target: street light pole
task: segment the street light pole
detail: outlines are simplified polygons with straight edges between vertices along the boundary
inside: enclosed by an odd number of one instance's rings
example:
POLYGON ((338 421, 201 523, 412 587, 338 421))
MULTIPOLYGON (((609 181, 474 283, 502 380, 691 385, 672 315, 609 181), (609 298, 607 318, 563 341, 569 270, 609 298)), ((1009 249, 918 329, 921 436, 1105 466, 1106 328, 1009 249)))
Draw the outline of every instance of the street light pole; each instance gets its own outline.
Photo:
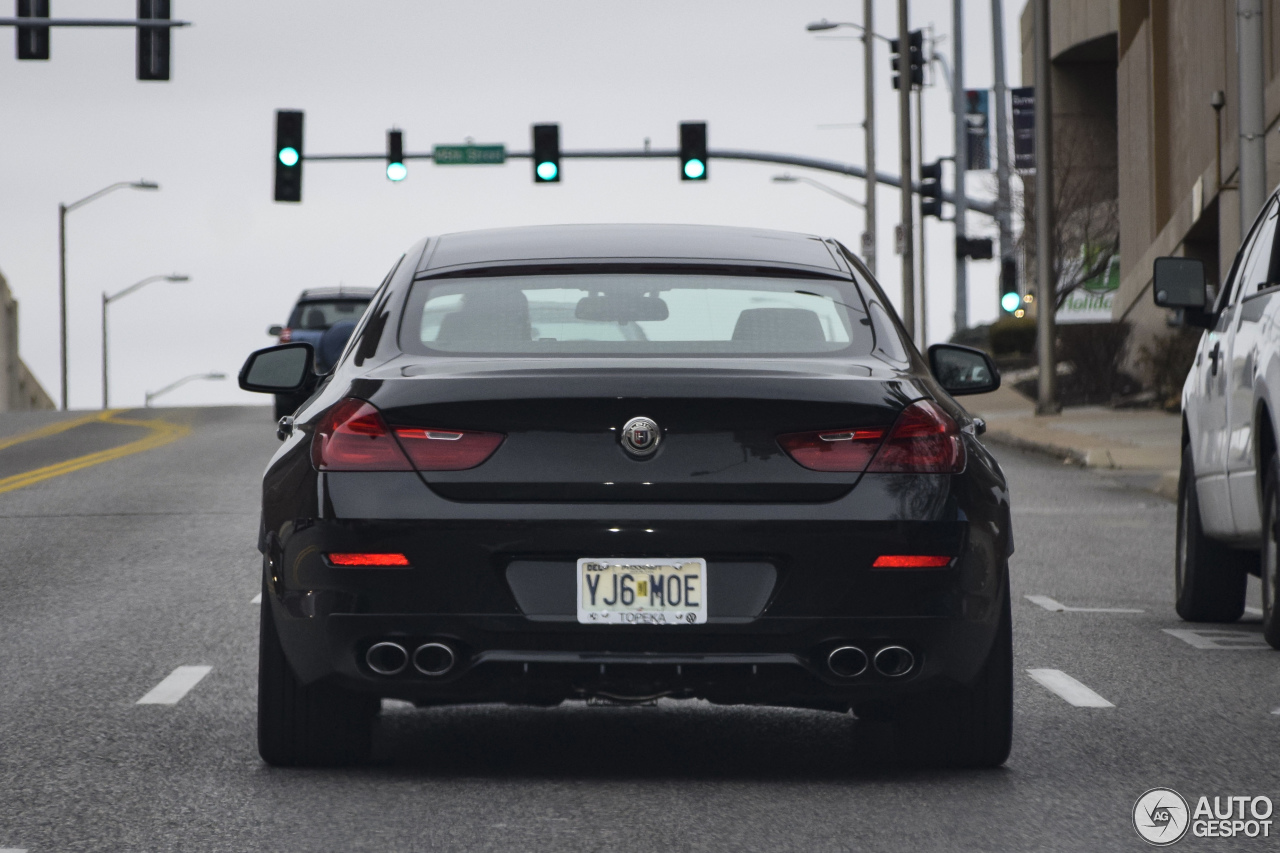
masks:
POLYGON ((189 276, 175 273, 167 275, 155 275, 144 279, 110 296, 104 290, 102 294, 101 329, 102 353, 102 407, 105 411, 109 406, 108 381, 108 334, 107 311, 109 304, 131 293, 152 282, 162 280, 173 282, 182 282, 189 281, 189 276))
POLYGON ((955 132, 955 176, 956 196, 954 218, 955 234, 957 247, 955 265, 955 301, 953 321, 955 331, 960 331, 968 327, 968 302, 967 257, 959 252, 959 247, 966 235, 966 173, 968 162, 968 138, 966 116, 967 104, 964 86, 963 13, 961 0, 953 0, 953 53, 952 90, 955 132))
POLYGON ((158 190, 160 185, 144 180, 133 182, 117 182, 70 204, 59 204, 59 299, 60 321, 60 395, 61 409, 65 411, 69 406, 67 309, 66 256, 66 235, 65 220, 68 213, 115 190, 125 188, 158 190))
POLYGON ((189 382, 199 380, 224 380, 227 378, 225 374, 216 372, 188 375, 154 392, 145 392, 145 406, 150 407, 153 400, 189 382))
POLYGON ((864 262, 872 274, 876 276, 876 243, 877 239, 876 202, 877 183, 876 162, 874 74, 875 68, 873 45, 873 0, 864 0, 863 33, 864 58, 865 164, 867 172, 865 214, 866 231, 861 248, 864 262))
POLYGON ((901 194, 900 212, 902 235, 902 321, 909 335, 915 336, 913 201, 912 184, 912 140, 910 106, 911 76, 909 69, 908 55, 910 40, 907 0, 898 0, 897 12, 901 63, 900 82, 898 94, 899 118, 901 194))
POLYGON ((825 184, 803 176, 794 176, 787 173, 773 176, 772 181, 782 183, 804 183, 821 190, 847 203, 865 210, 867 206, 864 202, 840 192, 825 184))

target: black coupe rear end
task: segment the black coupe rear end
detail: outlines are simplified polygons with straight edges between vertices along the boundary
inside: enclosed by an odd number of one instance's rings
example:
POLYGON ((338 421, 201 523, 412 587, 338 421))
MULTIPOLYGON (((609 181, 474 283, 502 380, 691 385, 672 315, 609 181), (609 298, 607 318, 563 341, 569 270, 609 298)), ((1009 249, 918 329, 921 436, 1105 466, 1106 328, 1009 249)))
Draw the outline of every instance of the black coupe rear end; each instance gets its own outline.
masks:
POLYGON ((425 705, 494 702, 554 705, 571 698, 643 703, 662 697, 827 709, 892 722, 898 743, 952 765, 998 766, 1008 755, 1011 726, 1011 648, 1007 559, 1012 550, 1007 489, 998 465, 975 438, 982 428, 951 396, 995 389, 999 376, 984 354, 958 347, 934 346, 927 363, 908 340, 884 295, 859 261, 835 241, 787 233, 696 226, 560 226, 444 235, 416 244, 387 276, 333 372, 317 377, 308 345, 290 344, 256 352, 240 374, 247 390, 311 394, 294 418, 281 419, 282 446, 265 473, 261 543, 264 561, 259 708, 259 751, 270 764, 336 763, 362 758, 383 696, 425 705))

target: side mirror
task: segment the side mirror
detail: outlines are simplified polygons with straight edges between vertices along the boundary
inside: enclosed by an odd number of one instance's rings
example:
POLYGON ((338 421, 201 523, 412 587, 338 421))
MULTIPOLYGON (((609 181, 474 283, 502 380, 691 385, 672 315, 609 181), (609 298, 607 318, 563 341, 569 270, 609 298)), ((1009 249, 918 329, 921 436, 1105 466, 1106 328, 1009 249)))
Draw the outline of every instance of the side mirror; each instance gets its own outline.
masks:
POLYGON ((1207 290, 1204 263, 1199 259, 1175 257, 1162 257, 1155 259, 1153 273, 1153 293, 1155 305, 1166 308, 1205 311, 1207 290))
POLYGON ((928 356, 932 372, 937 380, 947 392, 954 396, 985 393, 997 390, 1001 382, 999 372, 991 358, 981 350, 953 344, 936 344, 929 347, 928 356))
POLYGON ((258 350, 249 356, 239 374, 239 386, 246 391, 280 394, 298 392, 313 386, 316 378, 314 371, 314 351, 309 343, 291 343, 258 350))
POLYGON ((282 333, 283 329, 283 325, 278 324, 274 324, 268 327, 267 334, 271 336, 278 336, 282 333))

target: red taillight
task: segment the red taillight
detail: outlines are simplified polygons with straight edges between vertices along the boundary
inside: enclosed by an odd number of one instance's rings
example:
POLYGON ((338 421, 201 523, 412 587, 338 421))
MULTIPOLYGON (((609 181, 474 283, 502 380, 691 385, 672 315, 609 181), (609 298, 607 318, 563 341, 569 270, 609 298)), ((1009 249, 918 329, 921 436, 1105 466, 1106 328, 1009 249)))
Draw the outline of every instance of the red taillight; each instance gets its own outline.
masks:
POLYGON ((281 330, 278 341, 280 343, 287 343, 292 341, 292 330, 286 327, 281 330))
POLYGON ((421 471, 451 471, 468 469, 478 466, 489 458, 506 437, 502 434, 486 432, 396 427, 395 434, 415 467, 421 471))
POLYGON ((408 558, 402 553, 330 553, 325 556, 332 565, 343 567, 406 567, 410 565, 408 558))
POLYGON ((882 555, 874 561, 873 568, 940 568, 948 566, 953 558, 949 556, 931 555, 882 555))
POLYGON ((867 469, 867 473, 961 473, 965 466, 965 453, 958 426, 950 416, 932 401, 920 400, 907 407, 899 416, 883 445, 867 469))
POLYGON ((347 398, 334 405, 322 418, 316 429, 312 445, 312 461, 317 469, 333 471, 412 471, 412 466, 375 407, 363 400, 347 398))
POLYGON ((449 471, 473 468, 487 460, 506 437, 499 433, 406 427, 389 428, 376 407, 362 400, 347 398, 331 408, 317 426, 312 446, 312 460, 317 469, 336 471, 449 471))
POLYGON ((797 463, 812 470, 835 472, 862 472, 871 460, 885 435, 886 429, 877 427, 787 434, 778 437, 779 444, 797 463))

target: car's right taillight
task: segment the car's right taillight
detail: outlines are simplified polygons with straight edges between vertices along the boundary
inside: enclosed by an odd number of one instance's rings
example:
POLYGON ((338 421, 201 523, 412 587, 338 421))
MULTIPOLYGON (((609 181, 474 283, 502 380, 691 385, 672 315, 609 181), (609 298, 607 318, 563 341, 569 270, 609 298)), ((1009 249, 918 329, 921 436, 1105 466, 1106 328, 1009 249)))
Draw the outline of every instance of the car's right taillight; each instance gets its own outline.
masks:
POLYGON ((476 467, 488 459, 505 438, 504 434, 480 431, 388 426, 377 408, 363 400, 347 398, 334 405, 321 419, 316 428, 312 446, 312 461, 317 469, 331 471, 454 471, 476 467))
POLYGON ((932 401, 920 400, 911 404, 900 414, 883 443, 867 468, 867 473, 961 473, 966 463, 965 449, 958 426, 953 418, 932 401))

